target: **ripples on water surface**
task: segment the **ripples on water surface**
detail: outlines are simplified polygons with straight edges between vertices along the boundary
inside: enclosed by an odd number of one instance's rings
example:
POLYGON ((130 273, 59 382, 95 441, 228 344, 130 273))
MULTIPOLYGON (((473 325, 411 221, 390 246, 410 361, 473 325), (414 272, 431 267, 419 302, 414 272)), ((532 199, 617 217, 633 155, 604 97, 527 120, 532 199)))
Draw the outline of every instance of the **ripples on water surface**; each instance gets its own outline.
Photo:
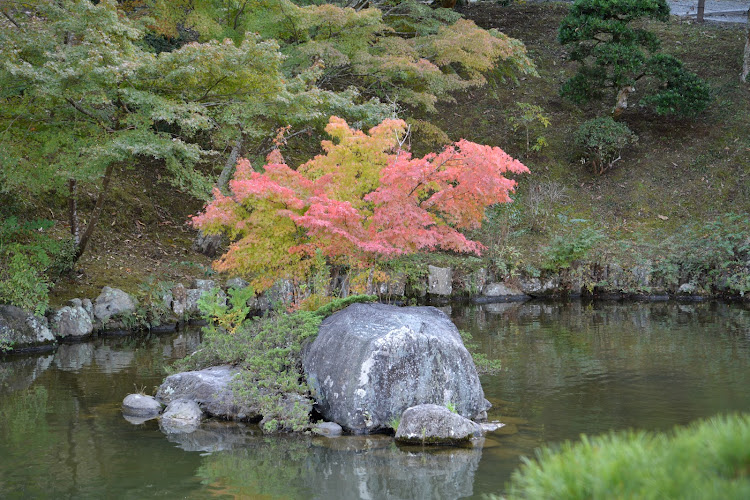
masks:
POLYGON ((133 426, 121 417, 119 406, 125 394, 139 390, 149 393, 162 381, 164 366, 194 349, 200 339, 197 332, 134 338, 104 338, 90 343, 61 345, 54 354, 0 360, 0 497, 7 498, 363 498, 460 498, 500 492, 522 455, 532 455, 538 445, 576 438, 582 433, 598 433, 631 427, 660 430, 721 412, 750 410, 750 310, 747 305, 707 303, 688 304, 550 303, 528 302, 452 308, 451 314, 458 327, 470 331, 485 353, 504 362, 501 375, 482 378, 486 396, 494 405, 489 417, 508 424, 499 433, 486 437, 483 448, 442 450, 426 453, 418 448, 399 448, 386 436, 326 438, 264 435, 255 427, 212 421, 191 435, 164 435, 155 421, 133 426))

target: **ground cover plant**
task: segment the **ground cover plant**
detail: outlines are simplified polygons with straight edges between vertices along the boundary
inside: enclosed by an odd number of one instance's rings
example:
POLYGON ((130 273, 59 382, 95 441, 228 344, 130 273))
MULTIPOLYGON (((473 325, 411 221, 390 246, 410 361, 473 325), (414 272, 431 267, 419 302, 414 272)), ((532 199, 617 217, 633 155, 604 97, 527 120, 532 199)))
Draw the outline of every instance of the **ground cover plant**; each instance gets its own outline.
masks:
MULTIPOLYGON (((314 311, 299 311, 291 313, 272 313, 265 316, 249 319, 236 323, 235 310, 244 310, 238 303, 234 311, 228 308, 222 312, 217 293, 202 298, 201 307, 209 324, 200 347, 196 352, 176 363, 171 370, 177 371, 196 370, 211 366, 230 364, 242 369, 233 386, 234 396, 252 403, 263 416, 261 424, 266 431, 300 431, 309 426, 309 418, 313 402, 302 369, 301 351, 306 343, 315 339, 321 321, 330 314, 353 303, 372 301, 377 297, 356 295, 334 301, 314 311)), ((232 297, 239 297, 243 294, 237 291, 232 297)))

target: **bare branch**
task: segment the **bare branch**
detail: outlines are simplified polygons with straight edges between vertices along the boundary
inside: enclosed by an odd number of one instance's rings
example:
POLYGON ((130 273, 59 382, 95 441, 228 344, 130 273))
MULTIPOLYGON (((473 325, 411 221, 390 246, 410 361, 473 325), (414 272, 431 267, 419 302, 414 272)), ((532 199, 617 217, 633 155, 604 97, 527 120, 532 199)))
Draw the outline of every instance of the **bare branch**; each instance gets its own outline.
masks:
POLYGON ((23 29, 7 12, 3 10, 2 13, 16 28, 23 31, 23 29))
POLYGON ((70 98, 65 98, 66 101, 78 111, 82 114, 93 120, 103 127, 106 131, 111 133, 116 131, 110 127, 98 116, 82 107, 81 105, 70 98))

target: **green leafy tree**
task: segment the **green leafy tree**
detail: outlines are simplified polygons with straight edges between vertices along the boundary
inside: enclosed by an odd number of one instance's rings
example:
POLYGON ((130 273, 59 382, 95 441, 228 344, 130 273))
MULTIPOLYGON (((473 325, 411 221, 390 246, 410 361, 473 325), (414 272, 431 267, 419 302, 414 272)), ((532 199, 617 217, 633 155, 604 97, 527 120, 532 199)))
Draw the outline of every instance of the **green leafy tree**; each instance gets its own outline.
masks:
POLYGON ((269 137, 279 125, 300 121, 324 123, 330 112, 344 109, 355 116, 381 118, 388 109, 376 102, 353 103, 356 92, 328 92, 314 86, 317 70, 313 68, 290 77, 282 73, 283 56, 277 43, 249 33, 238 44, 228 40, 189 43, 174 51, 155 54, 146 49, 144 28, 121 14, 113 0, 97 3, 62 0, 58 2, 40 2, 33 8, 3 8, 6 20, 0 31, 0 148, 1 152, 0 190, 34 196, 47 190, 66 194, 69 199, 70 224, 79 257, 85 249, 104 206, 105 195, 117 173, 141 164, 144 159, 161 159, 175 185, 196 196, 207 197, 216 175, 212 167, 233 142, 235 151, 243 138, 269 137), (95 206, 85 228, 80 226, 77 199, 81 184, 87 192, 98 192, 95 206))
POLYGON ((532 145, 532 135, 536 135, 542 128, 546 128, 551 124, 548 116, 544 114, 544 109, 540 106, 523 102, 515 102, 516 107, 507 113, 507 119, 513 132, 523 131, 525 135, 526 154, 532 152, 538 152, 548 145, 546 138, 540 135, 536 136, 532 145))
POLYGON ((617 102, 614 109, 615 117, 627 106, 628 95, 635 91, 636 82, 645 77, 656 81, 641 103, 652 107, 657 113, 687 116, 698 114, 706 108, 710 100, 709 86, 693 73, 685 69, 680 61, 671 56, 659 53, 660 41, 652 32, 632 26, 634 22, 644 18, 667 22, 669 15, 669 9, 666 0, 576 0, 559 28, 559 41, 564 45, 571 45, 569 59, 580 63, 578 73, 563 85, 561 93, 577 102, 603 97, 608 88, 617 93, 617 102))
POLYGON ((259 33, 263 38, 277 40, 285 56, 284 69, 287 74, 295 74, 314 66, 320 69, 315 82, 318 87, 331 90, 354 88, 362 95, 434 111, 437 100, 450 99, 450 92, 486 83, 483 72, 493 69, 505 76, 536 73, 522 43, 494 30, 484 30, 449 9, 434 9, 411 0, 379 3, 382 8, 346 8, 330 3, 300 6, 289 0, 255 0, 229 2, 216 0, 184 0, 178 1, 152 0, 146 3, 156 21, 151 25, 156 32, 169 37, 178 36, 180 27, 196 32, 201 40, 229 37, 239 42, 247 32, 259 33))

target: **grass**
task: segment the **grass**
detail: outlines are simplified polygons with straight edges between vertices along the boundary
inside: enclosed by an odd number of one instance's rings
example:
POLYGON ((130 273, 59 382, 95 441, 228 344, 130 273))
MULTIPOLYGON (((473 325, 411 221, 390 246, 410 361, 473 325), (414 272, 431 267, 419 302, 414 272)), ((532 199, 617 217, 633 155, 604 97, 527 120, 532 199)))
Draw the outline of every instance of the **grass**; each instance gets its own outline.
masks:
POLYGON ((538 67, 540 76, 515 83, 509 81, 459 94, 456 103, 440 108, 436 122, 454 139, 463 138, 502 147, 512 155, 521 157, 532 173, 519 179, 518 198, 520 216, 510 223, 507 242, 531 255, 537 254, 549 238, 564 230, 566 224, 554 216, 563 215, 568 219, 584 219, 597 229, 605 231, 611 240, 626 240, 657 244, 665 233, 674 233, 687 223, 710 220, 726 212, 750 213, 750 107, 750 88, 741 85, 737 77, 740 68, 744 27, 713 24, 697 25, 673 19, 668 23, 646 23, 662 39, 664 51, 681 58, 687 67, 710 83, 714 99, 708 111, 693 121, 656 116, 636 107, 625 110, 624 121, 640 138, 611 172, 597 177, 580 163, 571 145, 573 132, 583 121, 609 113, 614 101, 594 102, 580 108, 559 97, 560 84, 575 72, 576 65, 565 60, 566 49, 556 42, 557 28, 569 5, 544 3, 503 7, 481 3, 465 10, 465 15, 486 28, 495 28, 524 42, 538 67), (525 140, 514 133, 506 115, 518 101, 541 106, 552 122, 542 133, 550 144, 539 153, 526 155, 525 140), (566 191, 564 199, 547 201, 546 216, 536 214, 528 194, 552 181, 566 191))

